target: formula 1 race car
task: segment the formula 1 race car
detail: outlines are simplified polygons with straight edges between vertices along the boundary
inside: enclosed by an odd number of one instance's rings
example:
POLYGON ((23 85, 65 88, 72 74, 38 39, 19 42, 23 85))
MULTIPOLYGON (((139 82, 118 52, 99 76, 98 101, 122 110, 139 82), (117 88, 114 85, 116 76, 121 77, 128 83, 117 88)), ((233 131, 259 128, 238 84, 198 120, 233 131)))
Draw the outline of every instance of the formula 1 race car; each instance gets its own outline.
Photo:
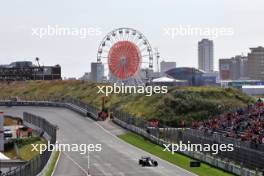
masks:
POLYGON ((141 157, 139 160, 139 165, 141 165, 143 167, 147 166, 148 167, 157 167, 158 166, 158 162, 150 157, 141 157))

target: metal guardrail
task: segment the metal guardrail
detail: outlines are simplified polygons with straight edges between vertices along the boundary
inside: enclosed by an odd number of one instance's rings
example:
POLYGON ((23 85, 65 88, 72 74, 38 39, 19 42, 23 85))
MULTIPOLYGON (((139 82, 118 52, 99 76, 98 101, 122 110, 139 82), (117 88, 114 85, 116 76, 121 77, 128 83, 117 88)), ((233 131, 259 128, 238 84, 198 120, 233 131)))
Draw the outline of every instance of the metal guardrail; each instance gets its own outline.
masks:
MULTIPOLYGON (((36 156, 25 164, 18 167, 5 173, 1 174, 1 176, 35 176, 41 172, 50 158, 52 151, 45 150, 43 154, 39 155, 36 156)), ((47 120, 41 117, 31 114, 27 113, 23 113, 23 121, 37 128, 41 129, 50 136, 50 142, 55 145, 56 139, 56 135, 57 127, 48 122, 47 120)))
POLYGON ((264 155, 263 144, 255 144, 248 141, 249 142, 243 141, 239 141, 236 139, 231 138, 219 135, 220 134, 209 134, 201 131, 190 129, 189 130, 185 130, 181 132, 182 134, 182 138, 181 140, 186 143, 186 142, 191 141, 191 143, 212 144, 233 144, 235 149, 231 152, 220 152, 217 156, 224 159, 227 158, 246 167, 253 169, 257 168, 264 169, 264 155))
MULTIPOLYGON (((254 152, 257 150, 243 141, 238 141, 234 139, 225 138, 218 135, 208 136, 204 134, 203 135, 197 130, 191 131, 183 130, 180 135, 178 129, 172 128, 164 126, 161 131, 151 130, 147 133, 146 130, 146 126, 147 122, 143 119, 134 117, 127 113, 113 110, 114 117, 114 121, 120 126, 138 134, 144 136, 153 142, 160 145, 177 142, 177 141, 182 140, 184 141, 189 140, 192 142, 195 142, 196 138, 199 139, 199 143, 206 143, 206 140, 210 139, 211 142, 226 143, 233 143, 234 141, 236 147, 235 150, 240 150, 233 156, 229 153, 226 155, 211 156, 211 155, 207 153, 193 152, 183 152, 183 154, 193 158, 207 163, 211 165, 222 169, 228 171, 237 175, 254 176, 260 176, 264 175, 260 170, 264 168, 262 161, 264 157, 262 152, 257 155, 254 152), (245 159, 244 160, 244 164, 241 163, 241 158, 245 159), (250 154, 253 150, 254 155, 250 156, 250 154)), ((30 98, 23 98, 23 101, 12 102, 8 101, 0 101, 0 105, 8 106, 10 102, 10 106, 41 106, 62 107, 67 108, 76 112, 84 116, 92 117, 93 119, 97 120, 97 114, 99 111, 99 109, 93 106, 87 104, 78 100, 73 99, 68 97, 57 99, 59 98, 48 99, 50 98, 42 98, 34 99, 34 101, 30 101, 30 98)))
POLYGON ((91 106, 80 101, 68 98, 67 99, 55 100, 51 101, 43 100, 33 100, 35 101, 28 100, 14 101, 4 100, 0 101, 0 106, 32 106, 51 107, 63 107, 69 109, 78 113, 82 115, 83 116, 87 116, 91 117, 96 120, 97 120, 97 114, 99 111, 99 109, 93 106, 91 106))
POLYGON ((228 144, 234 144, 235 148, 233 152, 221 152, 218 154, 213 156, 208 153, 192 152, 181 152, 188 156, 199 160, 207 163, 211 165, 222 169, 238 175, 263 175, 264 164, 264 154, 263 145, 258 145, 256 150, 256 146, 252 146, 247 143, 249 142, 241 141, 236 140, 238 139, 229 138, 216 134, 204 133, 198 130, 194 129, 180 129, 172 128, 165 126, 160 127, 162 128, 146 128, 147 121, 141 118, 134 117, 131 115, 124 112, 114 111, 115 122, 122 127, 147 138, 153 142, 160 145, 171 143, 177 143, 180 141, 187 144, 189 142, 195 144, 212 144, 216 143, 221 144, 225 143, 228 144), (250 168, 250 170, 245 168, 250 168))
MULTIPOLYGON (((198 160, 209 164, 213 166, 224 170, 234 174, 236 175, 247 176, 263 176, 263 172, 259 170, 251 170, 243 166, 233 163, 235 162, 222 160, 221 158, 215 157, 209 154, 193 151, 188 151, 182 152, 178 151, 181 153, 185 155, 198 160)), ((116 117, 113 121, 120 126, 130 131, 139 135, 143 136, 151 141, 156 144, 163 146, 163 144, 169 144, 169 142, 148 133, 146 130, 131 124, 129 124, 117 118, 116 117)))

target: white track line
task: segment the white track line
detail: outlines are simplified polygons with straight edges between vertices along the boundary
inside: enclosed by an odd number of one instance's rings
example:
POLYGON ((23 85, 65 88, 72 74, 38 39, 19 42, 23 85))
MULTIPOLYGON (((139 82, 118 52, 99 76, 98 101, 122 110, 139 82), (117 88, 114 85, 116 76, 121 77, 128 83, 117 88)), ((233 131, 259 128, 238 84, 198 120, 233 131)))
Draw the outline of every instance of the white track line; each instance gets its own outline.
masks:
POLYGON ((73 159, 65 152, 62 153, 69 159, 77 166, 88 176, 90 176, 88 172, 81 166, 73 159))
POLYGON ((59 152, 59 155, 56 162, 52 173, 51 176, 53 176, 57 167, 59 160, 60 160, 61 152, 59 152))
MULTIPOLYGON (((123 143, 124 143, 131 146, 132 147, 139 151, 149 153, 145 151, 139 148, 138 148, 135 146, 122 140, 115 135, 110 132, 110 131, 106 129, 96 121, 93 120, 88 117, 89 118, 85 118, 89 120, 89 121, 96 122, 94 123, 104 131, 110 135, 123 143)), ((158 157, 154 155, 152 155, 167 163, 172 166, 177 167, 178 169, 190 174, 195 176, 199 176, 191 172, 180 167, 169 162, 158 157)))

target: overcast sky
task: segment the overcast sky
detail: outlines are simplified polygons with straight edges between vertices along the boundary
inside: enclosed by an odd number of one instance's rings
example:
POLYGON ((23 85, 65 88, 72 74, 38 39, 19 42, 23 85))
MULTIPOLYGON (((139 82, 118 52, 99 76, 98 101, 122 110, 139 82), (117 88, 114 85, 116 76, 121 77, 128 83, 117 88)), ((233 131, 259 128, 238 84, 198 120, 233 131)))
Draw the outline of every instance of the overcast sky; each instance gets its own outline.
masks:
POLYGON ((41 64, 48 65, 61 64, 63 77, 78 77, 82 76, 84 72, 90 71, 90 62, 96 61, 97 49, 99 44, 104 36, 113 29, 120 27, 132 27, 144 33, 153 48, 158 48, 161 54, 161 58, 167 61, 176 61, 178 66, 192 66, 197 67, 197 43, 202 38, 212 38, 202 35, 180 35, 173 37, 165 33, 165 29, 174 28, 185 27, 189 26, 203 29, 208 28, 218 28, 233 29, 234 35, 223 35, 213 38, 214 42, 215 48, 215 69, 218 69, 218 59, 229 57, 243 53, 246 55, 249 51, 249 47, 264 46, 264 24, 263 20, 264 14, 264 0, 130 0, 47 0, 43 1, 35 0, 8 0, 1 2, 0 9, 0 64, 5 64, 19 60, 29 60, 33 61, 37 55, 40 59, 41 64), (42 38, 33 34, 33 29, 50 26, 57 26, 62 27, 74 27, 78 28, 82 27, 99 29, 101 34, 91 35, 83 39, 78 36, 46 36, 42 38))

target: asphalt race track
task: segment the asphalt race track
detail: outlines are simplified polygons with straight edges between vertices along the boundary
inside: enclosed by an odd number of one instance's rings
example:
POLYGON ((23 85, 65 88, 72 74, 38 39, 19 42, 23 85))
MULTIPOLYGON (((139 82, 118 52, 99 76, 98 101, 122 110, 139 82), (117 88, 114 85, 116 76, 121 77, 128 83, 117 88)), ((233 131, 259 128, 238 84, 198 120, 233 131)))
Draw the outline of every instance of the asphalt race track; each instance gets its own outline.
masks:
POLYGON ((69 110, 61 108, 26 107, 0 107, 6 115, 18 115, 22 117, 22 113, 25 111, 31 113, 47 118, 50 122, 59 126, 58 135, 58 139, 59 143, 68 144, 102 144, 102 152, 90 152, 89 159, 87 155, 83 155, 78 152, 62 152, 58 165, 54 174, 54 176, 88 176, 88 164, 89 166, 89 172, 91 176, 189 176, 195 175, 183 169, 173 165, 165 161, 159 159, 131 145, 124 142, 116 137, 112 131, 103 127, 105 122, 96 122, 88 118, 85 118, 69 110), (159 164, 157 168, 152 167, 150 168, 138 166, 138 159, 142 156, 151 156, 157 160, 159 164))

